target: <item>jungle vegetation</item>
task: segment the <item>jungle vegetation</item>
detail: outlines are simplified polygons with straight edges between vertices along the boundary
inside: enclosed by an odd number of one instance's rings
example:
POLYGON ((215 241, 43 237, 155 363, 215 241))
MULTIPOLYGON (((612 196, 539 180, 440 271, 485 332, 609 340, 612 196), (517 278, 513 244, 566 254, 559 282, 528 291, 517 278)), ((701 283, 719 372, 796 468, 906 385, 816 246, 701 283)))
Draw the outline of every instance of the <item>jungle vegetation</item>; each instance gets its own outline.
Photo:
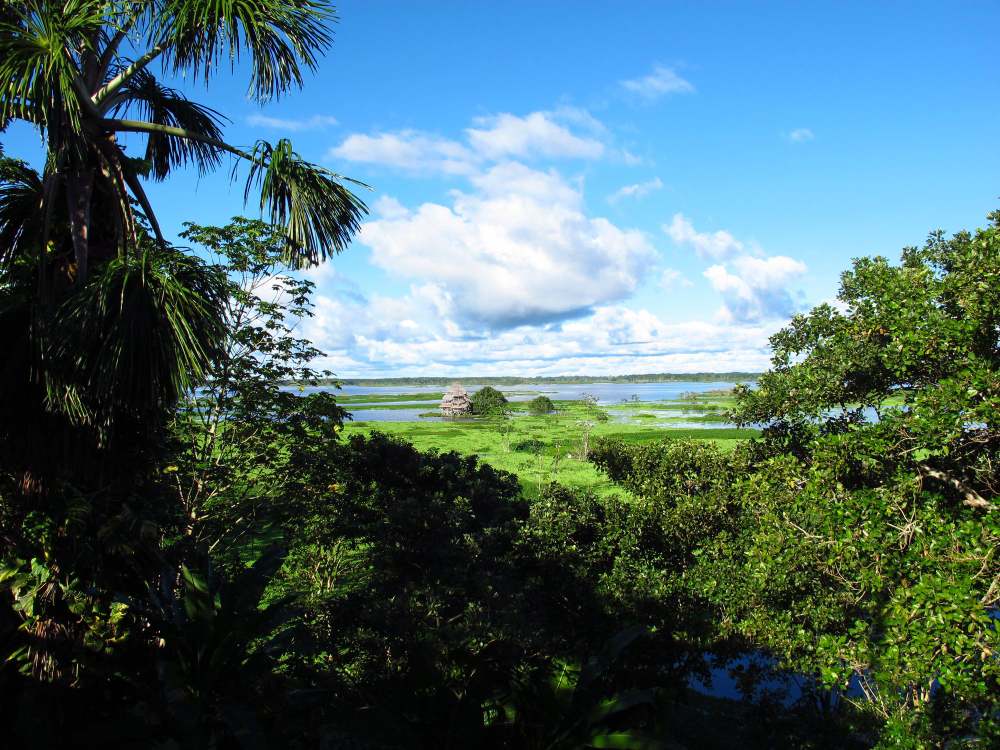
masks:
POLYGON ((138 178, 164 179, 189 160, 208 170, 227 149, 212 113, 155 83, 152 67, 209 77, 234 48, 253 60, 251 93, 265 101, 296 85, 328 43, 332 8, 310 0, 95 2, 28 0, 0 5, 0 123, 25 118, 42 132, 48 157, 42 174, 16 160, 0 158, 0 677, 6 741, 22 746, 192 748, 452 748, 987 747, 1000 741, 997 636, 1000 457, 1000 212, 976 232, 934 233, 899 259, 861 258, 843 275, 838 302, 796 317, 771 339, 774 360, 755 388, 736 388, 730 420, 762 431, 724 448, 709 441, 600 439, 600 411, 582 394, 580 454, 622 491, 600 494, 548 478, 529 494, 517 476, 453 451, 423 450, 385 433, 344 429, 348 414, 332 392, 281 388, 283 381, 316 384, 333 375, 310 367, 320 352, 294 334, 294 320, 310 314, 312 285, 285 272, 342 250, 364 210, 338 177, 301 162, 286 143, 244 153, 264 216, 183 229, 196 254, 166 244, 138 178), (718 700, 700 690, 729 671, 742 700, 718 700), (113 136, 124 131, 148 134, 144 157, 125 156, 113 136))

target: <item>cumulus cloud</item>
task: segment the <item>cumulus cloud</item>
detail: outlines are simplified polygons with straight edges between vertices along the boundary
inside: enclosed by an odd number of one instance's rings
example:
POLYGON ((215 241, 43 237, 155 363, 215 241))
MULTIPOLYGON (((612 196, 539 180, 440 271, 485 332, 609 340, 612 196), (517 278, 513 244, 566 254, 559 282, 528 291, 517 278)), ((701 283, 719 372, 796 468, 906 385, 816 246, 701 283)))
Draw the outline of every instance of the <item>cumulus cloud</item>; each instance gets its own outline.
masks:
POLYGON ((694 93, 694 86, 689 82, 681 77, 671 68, 659 64, 655 64, 650 74, 639 78, 621 81, 621 85, 625 91, 647 102, 651 102, 669 94, 682 93, 694 93))
POLYGON ((796 143, 806 142, 815 139, 814 133, 809 128, 798 128, 784 135, 790 141, 796 143))
POLYGON ((664 185, 660 179, 657 177, 652 180, 642 183, 624 186, 620 188, 614 193, 607 196, 608 202, 613 204, 625 197, 633 197, 640 198, 653 190, 663 189, 664 185))
POLYGON ((452 206, 428 203, 404 212, 397 210, 364 224, 358 240, 372 249, 372 261, 393 274, 416 282, 436 284, 447 299, 449 318, 466 327, 501 330, 529 324, 539 325, 583 316, 597 306, 625 298, 634 292, 658 257, 643 232, 618 228, 605 218, 588 218, 582 211, 582 193, 553 170, 545 173, 514 162, 499 164, 472 179, 472 193, 455 192, 452 206))
POLYGON ((776 325, 735 326, 700 322, 667 324, 647 310, 633 310, 617 305, 599 306, 587 317, 554 326, 525 326, 503 331, 488 331, 476 336, 456 337, 447 330, 447 322, 436 317, 434 305, 420 288, 414 287, 405 299, 392 301, 398 307, 390 312, 387 301, 380 301, 381 309, 345 306, 338 301, 320 297, 310 333, 319 346, 326 346, 330 356, 318 363, 342 375, 428 374, 481 373, 539 375, 578 372, 594 373, 716 371, 765 369, 769 360, 768 338, 776 329, 776 325), (388 314, 398 315, 396 324, 386 325, 378 319, 388 314), (323 330, 331 331, 324 340, 323 330))
POLYGON ((693 247, 701 259, 726 259, 744 250, 744 244, 725 231, 720 231, 710 234, 697 232, 690 221, 681 213, 676 213, 670 225, 664 224, 662 228, 677 244, 693 247))
POLYGON ((660 285, 665 289, 669 291, 673 289, 679 284, 685 287, 694 287, 693 283, 685 277, 681 271, 671 268, 666 268, 662 273, 660 280, 660 285))
MULTIPOLYGON (((557 122, 553 112, 535 112, 523 117, 518 117, 505 113, 493 116, 475 118, 473 123, 480 127, 466 130, 471 147, 487 158, 494 159, 506 156, 525 157, 537 155, 549 158, 574 158, 597 159, 604 155, 604 144, 593 138, 585 138, 575 135, 564 125, 557 122)), ((578 116, 580 112, 573 110, 578 116)))
POLYGON ((476 171, 479 156, 460 143, 423 132, 409 129, 394 133, 381 133, 373 136, 360 134, 349 135, 340 145, 331 149, 329 155, 334 158, 358 162, 382 165, 410 171, 426 171, 456 175, 467 175, 476 171))
POLYGON ((465 129, 467 144, 418 130, 408 129, 393 133, 351 134, 328 152, 331 158, 386 166, 403 170, 468 176, 480 170, 483 163, 512 157, 560 159, 569 158, 600 159, 609 152, 600 137, 606 137, 606 128, 584 109, 566 106, 549 111, 537 111, 521 117, 506 113, 473 118, 474 127, 465 129))
MULTIPOLYGON (((661 227, 678 245, 693 247, 700 259, 716 262, 703 273, 724 302, 715 315, 718 322, 745 324, 749 322, 774 320, 787 317, 800 309, 786 286, 804 275, 807 269, 804 263, 785 256, 759 257, 760 249, 753 242, 749 248, 727 232, 704 233, 696 231, 691 222, 683 214, 677 213, 669 225, 665 224, 661 227)), ((672 269, 666 269, 660 283, 667 288, 682 277, 672 269)))
POLYGON ((332 116, 313 115, 312 117, 305 119, 277 118, 255 113, 245 118, 247 124, 253 126, 295 132, 314 130, 320 130, 338 125, 338 121, 332 116))
POLYGON ((723 299, 723 304, 716 316, 719 323, 742 323, 785 318, 799 311, 799 306, 786 288, 787 284, 803 276, 807 269, 804 263, 785 256, 762 258, 744 256, 733 261, 731 270, 720 264, 711 266, 703 274, 723 299))

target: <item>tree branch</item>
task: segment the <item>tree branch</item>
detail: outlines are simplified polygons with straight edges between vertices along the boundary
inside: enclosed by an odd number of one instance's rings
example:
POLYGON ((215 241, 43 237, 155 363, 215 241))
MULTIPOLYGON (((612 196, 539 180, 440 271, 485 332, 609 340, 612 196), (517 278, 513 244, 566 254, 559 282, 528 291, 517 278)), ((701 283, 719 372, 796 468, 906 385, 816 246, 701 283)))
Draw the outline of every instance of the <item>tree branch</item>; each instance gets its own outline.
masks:
POLYGON ((139 71, 144 68, 157 57, 167 50, 167 46, 157 45, 96 92, 91 99, 92 103, 103 111, 108 111, 102 105, 106 98, 116 92, 139 71))
POLYGON ((933 478, 957 490, 964 497, 963 504, 972 507, 980 508, 986 510, 995 510, 996 506, 991 503, 961 480, 945 472, 935 469, 924 463, 917 463, 917 468, 920 476, 933 478))
POLYGON ((211 145, 262 166, 266 166, 266 163, 256 159, 249 154, 222 141, 197 132, 175 127, 140 121, 117 119, 104 119, 100 121, 101 126, 110 131, 117 132, 158 133, 201 142, 211 145))
POLYGON ((83 109, 89 116, 100 119, 102 116, 95 105, 91 98, 85 82, 77 68, 73 64, 73 75, 72 82, 78 98, 83 109))

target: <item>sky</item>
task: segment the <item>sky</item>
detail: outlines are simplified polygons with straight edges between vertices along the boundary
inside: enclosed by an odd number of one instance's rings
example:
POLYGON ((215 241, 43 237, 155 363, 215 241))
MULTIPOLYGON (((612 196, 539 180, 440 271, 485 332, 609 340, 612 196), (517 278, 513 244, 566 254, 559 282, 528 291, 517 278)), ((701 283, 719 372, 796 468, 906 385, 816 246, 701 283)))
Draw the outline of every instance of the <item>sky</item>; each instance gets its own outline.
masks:
MULTIPOLYGON (((340 256, 306 273, 316 283, 315 316, 298 327, 328 355, 315 363, 343 377, 604 374, 764 370, 770 361, 768 338, 793 316, 836 297, 840 274, 858 257, 880 254, 897 262, 903 246, 920 245, 931 230, 975 229, 1000 205, 1000 100, 997 96, 999 3, 993 2, 543 2, 405 2, 346 0, 340 4, 334 44, 302 90, 262 107, 247 97, 248 68, 224 69, 205 87, 176 81, 190 97, 228 116, 227 137, 235 145, 289 137, 301 156, 373 187, 357 191, 371 211, 358 236, 340 256)), ((211 176, 185 172, 147 191, 166 234, 176 237, 183 221, 221 225, 237 214, 255 215, 226 166, 211 176)), ((38 163, 38 135, 15 125, 3 137, 6 152, 38 163)), ((128 151, 141 155, 142 137, 129 135, 128 151)))

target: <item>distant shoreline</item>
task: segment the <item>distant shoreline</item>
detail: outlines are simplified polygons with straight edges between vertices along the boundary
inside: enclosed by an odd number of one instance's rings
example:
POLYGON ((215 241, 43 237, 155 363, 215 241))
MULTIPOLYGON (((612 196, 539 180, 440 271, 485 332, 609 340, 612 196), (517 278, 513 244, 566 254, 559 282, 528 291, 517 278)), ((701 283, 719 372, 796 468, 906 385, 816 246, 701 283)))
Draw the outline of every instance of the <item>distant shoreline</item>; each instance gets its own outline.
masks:
POLYGON ((744 372, 701 372, 699 373, 656 373, 608 376, 594 375, 547 376, 531 377, 499 376, 473 377, 445 377, 441 376, 381 378, 320 378, 315 381, 321 385, 339 384, 345 386, 423 386, 444 385, 457 380, 464 385, 490 385, 497 386, 563 384, 620 383, 710 382, 740 382, 755 381, 764 373, 744 372))

